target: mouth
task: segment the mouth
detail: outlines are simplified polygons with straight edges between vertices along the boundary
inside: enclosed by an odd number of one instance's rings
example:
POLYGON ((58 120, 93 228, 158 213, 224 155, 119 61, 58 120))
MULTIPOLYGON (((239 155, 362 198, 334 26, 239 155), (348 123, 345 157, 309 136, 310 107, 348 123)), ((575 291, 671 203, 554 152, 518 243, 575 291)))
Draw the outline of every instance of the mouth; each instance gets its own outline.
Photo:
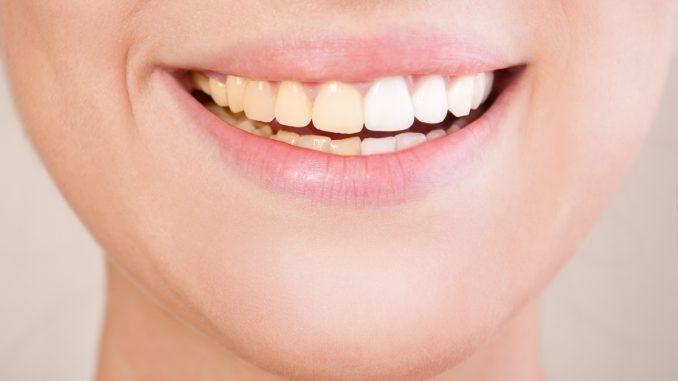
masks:
POLYGON ((349 83, 334 81, 318 84, 304 84, 297 81, 272 82, 226 75, 190 71, 190 88, 195 98, 208 110, 227 124, 251 134, 307 149, 338 155, 365 155, 384 154, 405 150, 459 131, 480 117, 490 105, 496 76, 505 79, 504 72, 485 72, 455 77, 446 77, 441 75, 415 76, 397 76, 377 79, 370 83, 349 83))
MULTIPOLYGON (((330 73, 336 73, 336 77, 324 78, 292 77, 282 78, 277 74, 286 72, 278 66, 267 80, 265 64, 254 63, 254 71, 232 72, 212 69, 214 65, 190 65, 203 68, 174 69, 167 72, 181 109, 222 148, 223 156, 230 166, 262 187, 278 195, 282 193, 329 205, 368 206, 389 205, 419 198, 460 178, 483 155, 509 103, 511 91, 526 65, 473 62, 473 55, 460 65, 458 59, 448 68, 437 59, 435 67, 415 66, 418 72, 404 72, 353 80, 341 79, 341 68, 333 64, 330 73)), ((370 52, 358 46, 353 54, 362 59, 370 56, 370 52)), ((277 63, 285 54, 273 46, 271 54, 277 63)), ((395 46, 408 48, 417 41, 398 41, 395 46)), ((380 72, 372 63, 371 72, 380 72)), ((318 52, 311 47, 308 53, 318 52)))

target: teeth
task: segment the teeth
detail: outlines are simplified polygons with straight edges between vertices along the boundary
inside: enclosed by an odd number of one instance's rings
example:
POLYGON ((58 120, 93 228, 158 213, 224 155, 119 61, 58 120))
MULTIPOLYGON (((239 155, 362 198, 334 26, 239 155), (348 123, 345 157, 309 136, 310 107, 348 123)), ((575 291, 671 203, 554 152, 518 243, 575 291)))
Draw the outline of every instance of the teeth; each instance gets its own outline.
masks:
POLYGON ((235 126, 236 127, 244 131, 248 132, 252 132, 256 130, 256 127, 253 121, 248 119, 242 119, 234 124, 235 126))
POLYGON ((207 109, 225 122, 252 134, 277 140, 304 148, 341 155, 367 155, 393 152, 407 149, 457 131, 472 121, 468 115, 486 101, 491 93, 494 80, 494 72, 487 72, 452 78, 447 87, 445 77, 438 75, 430 75, 419 78, 414 85, 411 96, 408 85, 409 77, 388 77, 379 79, 370 85, 364 98, 354 85, 336 81, 328 82, 309 90, 300 82, 286 81, 273 85, 267 81, 250 80, 236 76, 227 76, 225 81, 197 72, 191 72, 189 77, 193 88, 211 96, 213 101, 204 103, 207 109), (407 131, 394 136, 362 139, 357 136, 333 140, 329 137, 318 135, 304 135, 280 129, 274 135, 272 126, 267 124, 275 119, 279 125, 294 127, 307 127, 312 121, 315 129, 340 134, 353 134, 361 131, 364 123, 366 129, 374 131, 396 131, 407 130, 417 118, 422 123, 436 124, 445 121, 448 111, 458 118, 446 129, 434 129, 425 134, 407 131), (316 94, 314 102, 308 95, 316 94))
POLYGON ((426 142, 426 136, 421 133, 405 132, 395 136, 396 142, 396 149, 397 151, 406 149, 417 145, 426 142))
POLYGON ((271 137, 272 135, 272 129, 269 125, 265 125, 263 126, 255 129, 252 133, 259 136, 266 137, 271 137))
POLYGON ((479 73, 474 76, 474 82, 473 99, 471 108, 474 110, 478 108, 483 102, 483 97, 485 93, 485 88, 487 84, 487 76, 484 75, 484 73, 479 73))
POLYGON ((283 81, 280 85, 275 106, 275 118, 281 124, 294 127, 303 127, 307 125, 311 122, 312 110, 313 104, 307 95, 303 85, 299 82, 287 81, 283 81))
POLYGON ((475 80, 473 75, 469 76, 465 76, 454 78, 450 84, 447 91, 447 101, 449 110, 455 117, 462 117, 470 114, 473 101, 475 80))
POLYGON ((276 97, 274 92, 269 82, 265 81, 249 81, 244 94, 243 107, 247 118, 263 122, 271 122, 274 118, 274 112, 276 97))
POLYGON ((320 88, 314 104, 312 115, 312 120, 315 127, 320 130, 329 132, 349 134, 358 132, 362 130, 363 120, 363 113, 362 96, 353 86, 337 81, 324 84, 320 88))
POLYGON ((361 141, 359 137, 351 137, 343 139, 335 140, 331 140, 329 150, 329 152, 336 154, 343 155, 361 155, 361 141))
POLYGON ((209 80, 209 87, 212 98, 217 105, 223 107, 227 106, 228 104, 227 92, 225 83, 218 80, 210 77, 209 80))
POLYGON ((362 140, 361 145, 361 151, 363 155, 376 154, 394 152, 396 149, 396 138, 391 136, 392 137, 378 138, 366 138, 362 140))
POLYGON ((494 73, 492 72, 486 72, 482 74, 485 76, 485 86, 483 95, 481 99, 481 104, 486 101, 489 96, 491 93, 494 83, 494 73))
POLYGON ((215 104, 207 104, 205 107, 212 113, 218 117, 222 120, 230 124, 232 124, 235 122, 234 118, 230 115, 221 107, 215 104))
POLYGON ((406 129, 410 127, 414 120, 414 114, 411 100, 406 81, 401 77, 390 77, 378 80, 371 86, 366 95, 364 103, 365 123, 366 128, 373 131, 398 131, 406 129))
POLYGON ((446 134, 445 130, 441 129, 436 129, 431 131, 426 134, 426 139, 429 141, 434 140, 441 137, 446 135, 446 134))
POLYGON ((295 140, 293 144, 300 147, 307 148, 319 151, 323 151, 325 152, 329 151, 330 143, 330 139, 329 137, 314 135, 303 135, 295 140))
POLYGON ((279 130, 272 138, 276 140, 284 142, 290 144, 294 144, 296 140, 300 137, 300 135, 296 133, 283 130, 279 130))
POLYGON ((229 75, 226 80, 227 96, 229 102, 229 106, 232 112, 237 113, 244 111, 243 105, 243 101, 247 84, 247 80, 243 78, 229 75))
POLYGON ((193 72, 191 76, 192 87, 201 91, 209 95, 210 93, 210 89, 209 78, 203 74, 198 72, 193 72))
POLYGON ((448 112, 446 88, 445 87, 445 81, 442 76, 432 75, 420 79, 416 85, 412 97, 415 117, 420 121, 426 123, 439 123, 444 120, 448 112))

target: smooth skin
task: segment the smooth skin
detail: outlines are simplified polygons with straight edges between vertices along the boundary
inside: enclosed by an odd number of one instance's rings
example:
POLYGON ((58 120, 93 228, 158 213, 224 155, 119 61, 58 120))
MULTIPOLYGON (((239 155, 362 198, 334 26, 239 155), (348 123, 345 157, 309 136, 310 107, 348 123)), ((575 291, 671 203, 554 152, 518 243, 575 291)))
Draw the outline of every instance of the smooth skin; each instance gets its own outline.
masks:
POLYGON ((303 380, 540 380, 538 294, 573 253, 614 191, 650 124, 676 42, 676 1, 667 0, 637 1, 591 0, 495 0, 482 3, 452 0, 412 1, 106 1, 93 6, 89 1, 0 0, 0 24, 4 54, 17 105, 27 131, 59 189, 108 255, 108 301, 97 379, 102 380, 273 380, 289 378, 303 380), (425 198, 383 208, 356 209, 314 205, 260 188, 236 174, 214 151, 214 144, 172 108, 159 78, 165 63, 198 47, 224 54, 256 39, 273 39, 284 32, 339 30, 356 37, 383 27, 423 25, 473 33, 501 42, 507 56, 527 64, 497 138, 476 169, 462 180, 425 198))

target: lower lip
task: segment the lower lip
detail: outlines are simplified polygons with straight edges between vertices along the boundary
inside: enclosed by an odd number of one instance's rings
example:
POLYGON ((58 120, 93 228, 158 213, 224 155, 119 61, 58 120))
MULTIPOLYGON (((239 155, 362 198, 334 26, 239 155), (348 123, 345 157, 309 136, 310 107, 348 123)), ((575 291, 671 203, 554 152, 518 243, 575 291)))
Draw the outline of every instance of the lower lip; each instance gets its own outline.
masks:
POLYGON ((297 147, 270 139, 257 136, 228 125, 212 114, 187 91, 173 75, 166 73, 166 78, 177 99, 180 108, 203 131, 221 147, 225 161, 234 167, 238 173, 277 195, 283 193, 306 201, 325 205, 350 207, 389 206, 423 198, 434 191, 459 181, 470 168, 477 167, 495 134, 496 128, 509 105, 509 96, 513 85, 505 88, 487 111, 478 119, 459 131, 405 150, 387 154, 356 156, 340 156, 297 147))

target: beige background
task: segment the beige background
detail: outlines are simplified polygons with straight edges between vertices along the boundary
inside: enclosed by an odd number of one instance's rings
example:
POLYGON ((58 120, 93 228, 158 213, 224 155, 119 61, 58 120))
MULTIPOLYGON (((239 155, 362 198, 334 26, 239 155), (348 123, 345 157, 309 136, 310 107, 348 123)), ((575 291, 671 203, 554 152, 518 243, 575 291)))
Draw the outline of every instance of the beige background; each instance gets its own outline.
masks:
MULTIPOLYGON (((643 149, 620 190, 577 255, 549 289, 544 299, 544 361, 550 380, 676 381, 678 375, 678 62, 674 67, 658 117, 643 149)), ((92 377, 102 305, 102 275, 101 252, 62 200, 29 146, 12 109, 5 79, 0 74, 0 381, 25 380, 84 381, 92 377)))

